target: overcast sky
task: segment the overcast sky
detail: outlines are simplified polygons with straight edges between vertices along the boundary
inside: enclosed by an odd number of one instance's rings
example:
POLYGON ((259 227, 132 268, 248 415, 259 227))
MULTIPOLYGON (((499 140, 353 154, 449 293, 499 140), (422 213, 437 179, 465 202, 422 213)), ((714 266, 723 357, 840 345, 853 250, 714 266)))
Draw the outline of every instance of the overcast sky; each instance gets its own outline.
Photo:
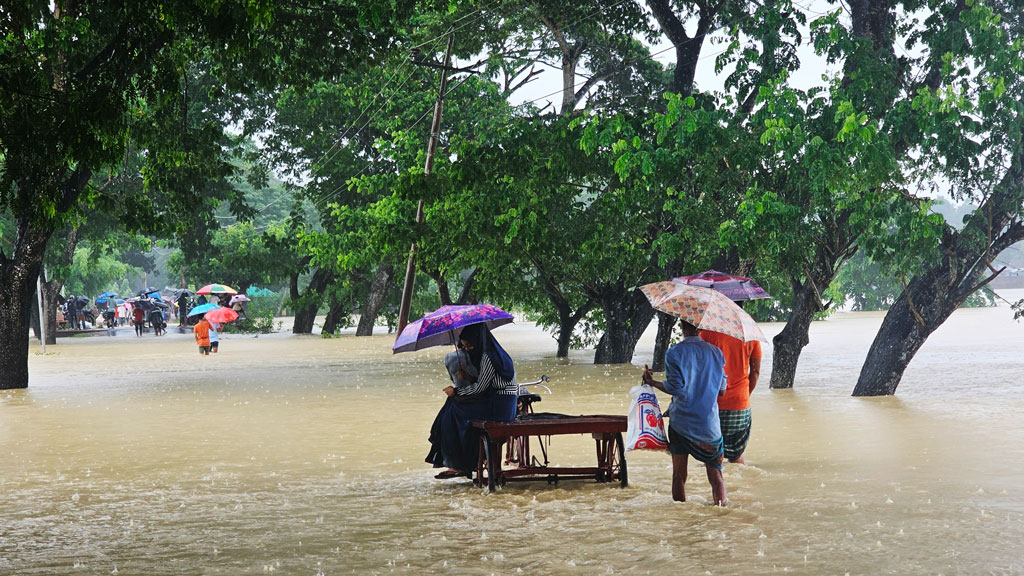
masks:
MULTIPOLYGON (((697 66, 696 75, 696 83, 699 90, 705 92, 721 91, 724 87, 724 82, 730 71, 726 69, 719 74, 715 73, 715 60, 725 49, 724 34, 716 34, 709 37, 705 40, 697 66)), ((834 72, 834 67, 830 70, 824 59, 815 54, 810 42, 809 27, 803 27, 803 44, 797 49, 802 65, 791 77, 791 86, 800 89, 805 89, 823 84, 821 77, 823 73, 834 72)), ((538 107, 543 107, 549 100, 556 108, 560 101, 561 73, 559 69, 545 68, 545 72, 532 82, 515 93, 511 99, 513 105, 535 100, 538 107)), ((667 67, 674 65, 675 52, 667 38, 663 37, 658 44, 651 46, 651 52, 657 55, 652 58, 667 67)), ((832 8, 823 0, 802 0, 797 3, 803 10, 809 22, 827 13, 832 8)), ((587 78, 577 77, 577 86, 583 85, 587 78)), ((688 27, 688 32, 692 33, 696 25, 692 21, 688 27)))

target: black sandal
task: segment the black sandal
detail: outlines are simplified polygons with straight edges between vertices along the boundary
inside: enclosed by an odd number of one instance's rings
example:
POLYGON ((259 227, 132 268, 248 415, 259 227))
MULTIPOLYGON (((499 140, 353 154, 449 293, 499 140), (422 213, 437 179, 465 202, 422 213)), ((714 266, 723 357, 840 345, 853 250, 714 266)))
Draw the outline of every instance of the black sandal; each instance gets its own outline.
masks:
POLYGON ((457 470, 445 470, 434 476, 435 479, 449 479, 464 476, 467 474, 457 470))

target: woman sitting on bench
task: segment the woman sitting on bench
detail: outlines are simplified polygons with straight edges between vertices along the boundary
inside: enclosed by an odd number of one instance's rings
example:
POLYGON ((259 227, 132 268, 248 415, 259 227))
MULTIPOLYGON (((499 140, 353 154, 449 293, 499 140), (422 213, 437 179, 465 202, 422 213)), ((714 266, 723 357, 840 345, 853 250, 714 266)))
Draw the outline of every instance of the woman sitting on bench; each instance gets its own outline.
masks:
POLYGON ((478 459, 478 433, 470 426, 473 420, 512 421, 515 417, 519 389, 512 360, 495 339, 485 324, 474 324, 464 328, 459 336, 465 355, 458 355, 463 359, 468 358, 470 366, 459 375, 460 386, 447 386, 444 391, 448 398, 432 424, 429 440, 432 445, 425 461, 437 468, 448 468, 434 477, 441 479, 463 476, 470 477, 478 459))

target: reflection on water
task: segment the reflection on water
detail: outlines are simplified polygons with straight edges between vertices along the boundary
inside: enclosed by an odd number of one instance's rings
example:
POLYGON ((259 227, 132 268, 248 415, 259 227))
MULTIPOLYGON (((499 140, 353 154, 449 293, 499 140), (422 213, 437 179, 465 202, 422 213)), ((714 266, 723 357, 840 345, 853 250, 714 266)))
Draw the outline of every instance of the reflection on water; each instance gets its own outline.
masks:
MULTIPOLYGON (((514 484, 493 495, 460 480, 440 482, 423 462, 428 427, 443 399, 442 349, 391 356, 391 337, 323 339, 285 335, 257 338, 228 336, 219 355, 200 358, 188 336, 92 338, 64 342, 31 359, 32 388, 0 393, 0 574, 130 573, 234 574, 275 571, 287 574, 393 573, 516 574, 664 573, 761 574, 774 571, 813 574, 1024 573, 1024 434, 1018 418, 1024 409, 1023 329, 1004 309, 959 311, 920 352, 895 398, 859 399, 848 397, 881 315, 845 314, 814 326, 794 391, 768 391, 766 377, 754 395, 754 430, 745 465, 725 467, 731 507, 714 508, 701 470, 693 466, 685 505, 671 502, 669 457, 660 453, 629 453, 630 488, 581 482, 514 484)), ((522 380, 550 375, 555 393, 544 397, 539 410, 567 413, 626 413, 629 387, 640 379, 636 366, 592 366, 585 351, 564 362, 553 358, 554 343, 531 326, 507 326, 496 333, 516 360, 522 380)), ((589 437, 553 437, 552 463, 585 464, 594 457, 589 437)), ((638 346, 637 365, 650 361, 653 333, 638 346)))

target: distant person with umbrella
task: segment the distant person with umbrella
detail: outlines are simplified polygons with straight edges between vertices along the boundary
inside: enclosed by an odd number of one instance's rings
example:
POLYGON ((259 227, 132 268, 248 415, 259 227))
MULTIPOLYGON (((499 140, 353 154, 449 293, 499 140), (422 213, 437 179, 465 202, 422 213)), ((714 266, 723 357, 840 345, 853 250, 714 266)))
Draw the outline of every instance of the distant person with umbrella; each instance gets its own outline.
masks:
POLYGON ((146 316, 145 311, 141 305, 140 305, 142 301, 137 300, 132 303, 132 316, 136 335, 140 337, 143 335, 145 320, 146 322, 146 316))
POLYGON ((65 315, 70 325, 70 330, 78 330, 78 324, 77 297, 73 294, 68 297, 66 304, 66 308, 65 315))
POLYGON ((204 318, 201 318, 199 322, 193 327, 194 336, 198 346, 200 355, 209 355, 211 350, 211 341, 210 337, 211 323, 204 318))
POLYGON ((231 297, 229 304, 232 309, 241 317, 247 320, 247 314, 245 308, 245 303, 251 301, 245 294, 239 294, 231 297))
POLYGON ((165 327, 166 325, 163 312, 158 306, 153 305, 148 314, 150 323, 154 330, 154 336, 160 336, 166 333, 165 327))
POLYGON ((184 326, 187 322, 187 317, 189 309, 189 300, 192 293, 188 290, 183 289, 177 293, 176 304, 178 308, 177 313, 178 311, 179 326, 184 326))

